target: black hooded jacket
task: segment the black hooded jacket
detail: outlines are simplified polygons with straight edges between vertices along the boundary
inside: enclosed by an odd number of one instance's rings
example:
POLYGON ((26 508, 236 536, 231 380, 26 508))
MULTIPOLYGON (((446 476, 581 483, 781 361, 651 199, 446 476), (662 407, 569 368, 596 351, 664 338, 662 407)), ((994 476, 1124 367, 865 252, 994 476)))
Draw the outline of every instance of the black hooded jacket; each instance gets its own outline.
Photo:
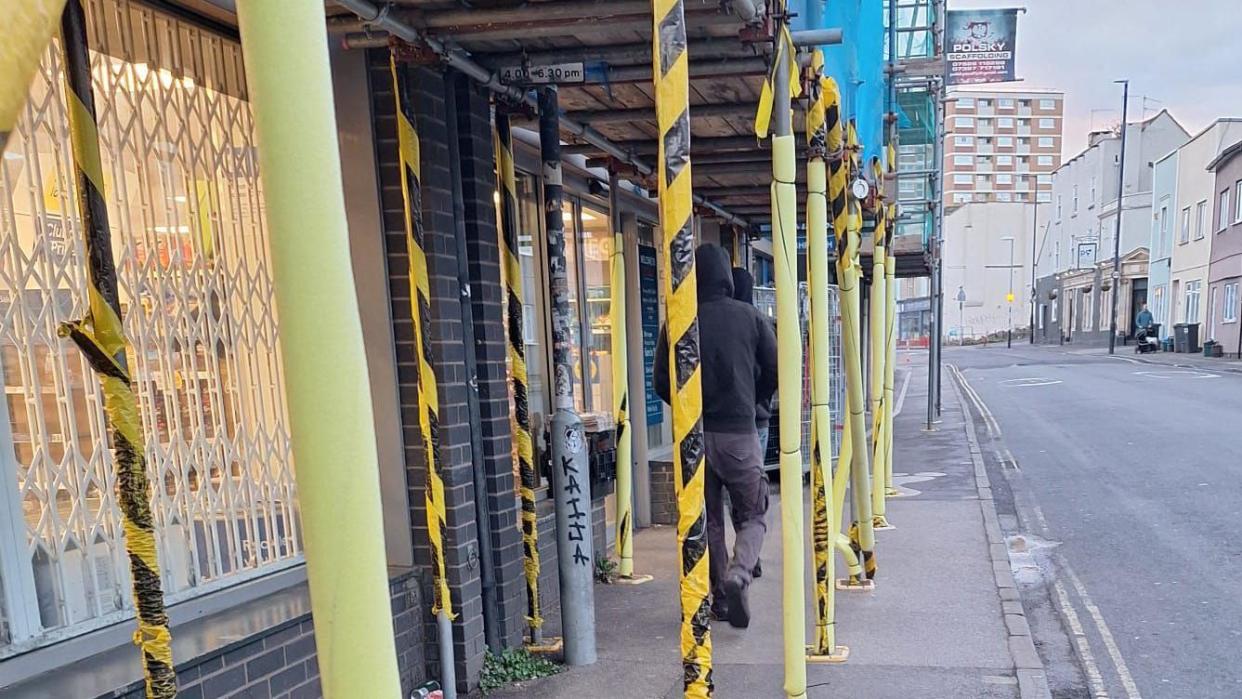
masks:
MULTIPOLYGON (((753 306, 733 298, 733 279, 729 260, 724 250, 714 244, 703 244, 696 251, 696 270, 701 377, 703 400, 703 424, 705 432, 752 433, 756 425, 756 404, 768 402, 776 387, 777 348, 775 336, 770 324, 753 306)), ((654 382, 657 393, 666 403, 670 401, 669 357, 666 331, 662 328, 654 365, 654 382)))
MULTIPOLYGON (((731 269, 734 289, 733 298, 749 305, 754 305, 754 279, 750 272, 743 268, 735 267, 731 269)), ((757 428, 765 428, 769 425, 771 414, 771 399, 757 402, 755 422, 757 428)))

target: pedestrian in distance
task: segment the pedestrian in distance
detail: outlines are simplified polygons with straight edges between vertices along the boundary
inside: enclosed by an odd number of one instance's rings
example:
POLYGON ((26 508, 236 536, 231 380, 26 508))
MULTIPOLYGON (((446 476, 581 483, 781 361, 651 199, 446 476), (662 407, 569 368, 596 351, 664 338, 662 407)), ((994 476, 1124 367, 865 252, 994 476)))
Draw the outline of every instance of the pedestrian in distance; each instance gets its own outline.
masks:
MULTIPOLYGON (((760 456, 761 462, 765 467, 765 478, 762 484, 765 499, 768 497, 769 487, 766 476, 766 458, 769 442, 772 399, 767 400, 757 403, 755 423, 760 446, 760 456)), ((746 268, 734 267, 732 271, 734 289, 733 298, 754 307, 754 277, 746 268)), ((761 561, 757 560, 751 576, 756 579, 762 576, 762 570, 761 561)), ((731 508, 732 521, 736 532, 740 524, 737 508, 731 508)))
POLYGON ((1152 326, 1154 321, 1153 315, 1148 308, 1148 304, 1144 303, 1136 317, 1135 324, 1136 328, 1148 328, 1152 326))
MULTIPOLYGON (((776 388, 777 345, 771 325, 754 307, 733 298, 733 280, 728 256, 720 246, 705 243, 695 250, 700 364, 702 393, 707 525, 713 615, 741 629, 750 625, 748 590, 766 531, 767 489, 756 425, 756 404, 769 400, 776 388), (725 545, 723 500, 726 489, 738 518, 732 560, 725 545)), ((666 403, 670 401, 670 363, 666 330, 662 328, 655 359, 654 380, 657 393, 666 403)))

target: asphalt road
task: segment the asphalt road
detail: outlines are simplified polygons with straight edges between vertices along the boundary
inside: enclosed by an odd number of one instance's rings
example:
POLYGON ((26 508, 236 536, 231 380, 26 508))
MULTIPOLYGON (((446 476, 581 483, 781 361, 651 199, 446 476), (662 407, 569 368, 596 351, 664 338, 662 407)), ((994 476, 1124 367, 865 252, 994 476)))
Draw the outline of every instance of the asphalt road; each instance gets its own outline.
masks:
MULTIPOLYGON (((1010 545, 1011 558, 1041 654, 1048 665, 1055 697, 1242 698, 1242 375, 1137 363, 1130 354, 1114 358, 1064 349, 1021 347, 946 348, 944 361, 960 370, 962 398, 971 406, 1010 545)), ((959 374, 946 368, 944 392, 959 374)))

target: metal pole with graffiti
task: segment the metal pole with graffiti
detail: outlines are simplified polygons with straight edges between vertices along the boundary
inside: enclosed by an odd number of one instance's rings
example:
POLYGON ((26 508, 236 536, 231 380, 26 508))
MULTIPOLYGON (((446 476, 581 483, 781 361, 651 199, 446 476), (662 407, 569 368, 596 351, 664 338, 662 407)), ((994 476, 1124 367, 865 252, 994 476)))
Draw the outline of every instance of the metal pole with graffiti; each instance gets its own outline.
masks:
POLYGON ((88 284, 88 313, 86 319, 63 324, 59 333, 70 338, 83 353, 99 380, 116 463, 117 496, 123 520, 124 542, 128 557, 138 629, 133 638, 141 651, 147 697, 172 698, 177 692, 168 619, 164 604, 145 456, 144 434, 136 394, 126 355, 128 345, 121 319, 121 307, 104 194, 104 175, 99 148, 84 12, 80 0, 69 0, 64 7, 61 25, 67 108, 75 174, 75 192, 84 235, 88 284))
POLYGON ((554 392, 554 413, 550 422, 551 465, 555 507, 564 659, 568 665, 587 665, 596 661, 591 503, 588 455, 583 424, 575 409, 573 376, 572 325, 576 322, 570 305, 563 211, 563 187, 559 125, 558 93, 555 86, 539 88, 538 99, 540 145, 543 173, 545 218, 552 322, 554 392))
MULTIPOLYGON (((763 86, 755 127, 758 138, 771 137, 773 179, 771 184, 772 234, 775 277, 778 360, 778 399, 780 415, 800 415, 802 377, 801 334, 798 306, 797 253, 796 149, 792 126, 791 100, 801 92, 794 44, 787 25, 782 1, 775 16, 780 17, 776 27, 775 50, 770 71, 763 86)), ((784 690, 787 697, 804 697, 806 693, 806 670, 803 536, 801 429, 799 421, 786 419, 779 422, 782 543, 783 551, 783 583, 782 606, 784 649, 784 690)))
POLYGON ((827 105, 824 95, 824 62, 822 50, 812 52, 811 71, 808 82, 808 110, 806 116, 806 130, 808 142, 806 219, 807 229, 808 285, 810 289, 810 319, 808 326, 811 347, 809 369, 811 376, 811 476, 816 629, 808 660, 844 660, 849 651, 835 642, 835 559, 834 548, 840 519, 834 515, 831 490, 832 420, 829 408, 830 394, 830 314, 828 293, 829 281, 828 267, 829 253, 827 158, 827 105))
MULTIPOLYGON (((872 475, 871 492, 873 529, 886 529, 890 527, 885 515, 887 444, 885 433, 887 428, 884 384, 886 373, 885 365, 888 354, 886 342, 887 318, 887 278, 885 270, 887 259, 887 226, 886 209, 877 188, 876 195, 875 226, 873 237, 873 258, 868 329, 870 333, 870 405, 872 417, 872 475)), ((883 174, 878 157, 871 162, 874 186, 879 188, 883 174)))
POLYGON ((395 50, 390 56, 396 112, 407 249, 411 307, 416 355, 418 359, 418 382, 417 387, 419 422, 426 472, 425 501, 433 583, 432 613, 436 620, 439 637, 441 682, 448 697, 456 688, 451 623, 454 616, 445 567, 443 535, 447 527, 444 483, 440 471, 438 386, 431 345, 431 313, 430 286, 425 246, 421 192, 421 168, 419 139, 416 129, 416 114, 407 88, 409 70, 398 61, 395 50))
POLYGON ((526 618, 531 646, 542 644, 542 620, 540 610, 539 585, 540 561, 538 547, 538 527, 535 494, 537 479, 534 461, 526 361, 522 270, 520 261, 516 180, 509 113, 503 104, 497 104, 495 112, 495 147, 500 197, 500 225, 503 244, 503 263, 506 283, 505 298, 511 388, 514 402, 516 457, 519 476, 519 495, 521 504, 520 529, 522 535, 527 603, 526 618))
MULTIPOLYGON (((845 192, 844 225, 835 226, 838 246, 838 278, 842 295, 841 309, 848 417, 846 438, 851 445, 850 488, 852 496, 853 520, 850 537, 859 553, 866 578, 872 580, 876 572, 866 429, 864 410, 864 390, 861 364, 860 299, 861 268, 859 258, 861 215, 861 203, 847 188, 845 192)), ((856 132, 852 123, 847 126, 845 140, 845 158, 848 165, 846 179, 859 173, 855 158, 858 148, 856 132)))
POLYGON ((669 373, 673 429, 674 480, 678 506, 677 538, 680 578, 680 647, 683 672, 683 693, 689 699, 701 699, 712 696, 712 652, 709 609, 709 567, 706 531, 704 440, 702 429, 702 399, 694 247, 690 140, 688 54, 684 8, 681 0, 653 0, 653 77, 659 137, 657 175, 661 227, 665 244, 668 351, 673 366, 669 373))

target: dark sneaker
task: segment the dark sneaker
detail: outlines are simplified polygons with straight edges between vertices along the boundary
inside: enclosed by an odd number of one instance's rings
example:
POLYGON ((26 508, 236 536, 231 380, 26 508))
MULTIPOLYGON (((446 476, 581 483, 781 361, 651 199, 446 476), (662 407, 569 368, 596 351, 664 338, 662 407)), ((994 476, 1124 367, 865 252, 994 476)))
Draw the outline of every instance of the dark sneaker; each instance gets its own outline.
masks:
POLYGON ((750 620, 747 586, 738 576, 731 576, 724 584, 728 609, 728 621, 734 628, 748 628, 750 620))
POLYGON ((728 607, 723 603, 712 603, 710 610, 710 614, 713 621, 727 621, 729 617, 728 607))
POLYGON ((755 565, 752 571, 752 578, 757 579, 762 577, 762 572, 761 561, 757 560, 755 565))

